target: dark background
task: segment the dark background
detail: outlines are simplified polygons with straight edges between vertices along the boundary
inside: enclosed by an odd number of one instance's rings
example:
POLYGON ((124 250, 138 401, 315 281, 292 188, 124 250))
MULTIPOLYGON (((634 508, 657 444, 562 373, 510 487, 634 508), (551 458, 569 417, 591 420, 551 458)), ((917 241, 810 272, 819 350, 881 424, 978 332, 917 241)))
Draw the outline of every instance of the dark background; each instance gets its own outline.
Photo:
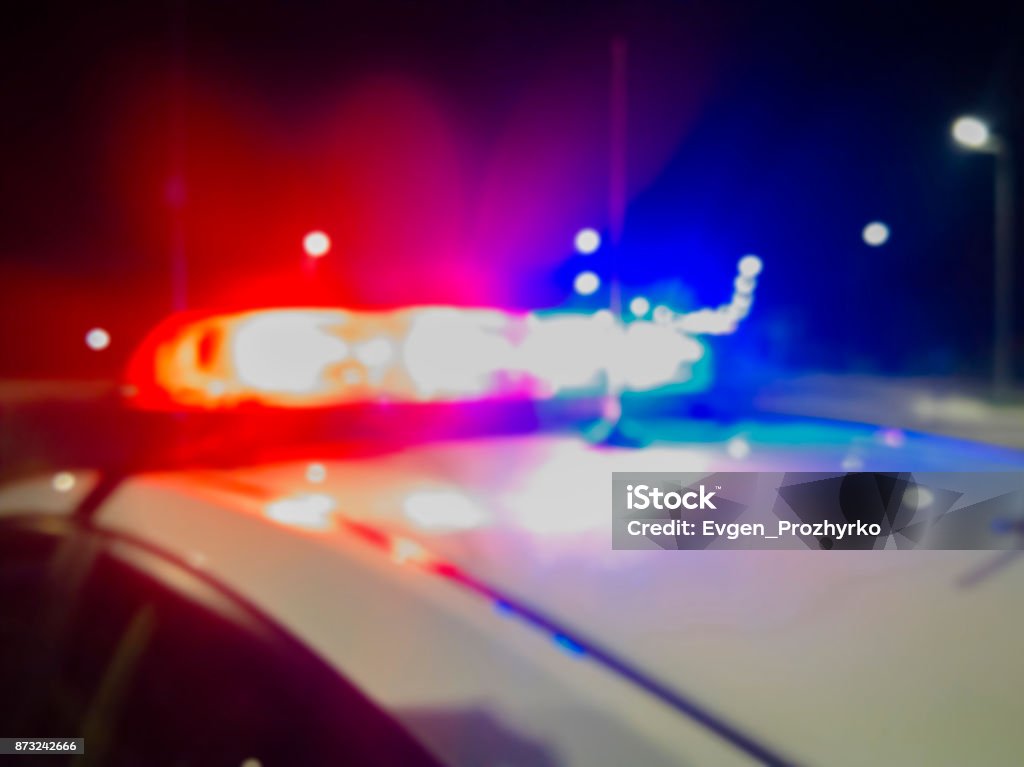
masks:
POLYGON ((737 258, 753 251, 765 262, 754 313, 731 343, 733 351, 792 368, 936 375, 985 375, 990 358, 992 287, 992 159, 955 148, 948 127, 959 113, 977 113, 1021 147, 1021 10, 980 2, 929 7, 910 2, 796 6, 670 2, 566 3, 517 2, 423 3, 280 2, 87 4, 17 3, 3 6, 0 50, 0 377, 13 378, 114 376, 137 341, 175 307, 210 308, 298 302, 377 307, 436 302, 525 308, 561 305, 584 259, 572 255, 572 235, 587 224, 608 233, 610 41, 624 39, 628 52, 628 212, 621 242, 586 263, 606 275, 615 263, 627 294, 669 295, 679 308, 727 301, 737 258), (330 232, 335 246, 311 276, 303 266, 301 236, 313 228, 330 232), (884 220, 893 233, 885 247, 869 248, 860 239, 865 223, 884 220), (87 350, 82 337, 94 325, 110 329, 114 344, 102 355, 87 350))

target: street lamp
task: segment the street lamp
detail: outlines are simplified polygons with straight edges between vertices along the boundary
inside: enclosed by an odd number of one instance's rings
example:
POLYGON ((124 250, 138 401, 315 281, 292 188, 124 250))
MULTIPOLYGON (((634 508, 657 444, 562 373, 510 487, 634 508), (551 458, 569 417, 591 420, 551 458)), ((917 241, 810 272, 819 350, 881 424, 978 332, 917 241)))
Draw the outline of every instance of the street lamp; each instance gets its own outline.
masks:
POLYGON ((989 143, 992 137, 988 125, 979 119, 972 116, 959 117, 953 124, 952 129, 953 135, 957 142, 966 147, 974 149, 981 149, 989 143))
POLYGON ((994 134, 985 122, 974 116, 962 116, 952 124, 952 134, 957 143, 970 150, 992 155, 995 161, 994 210, 994 317, 993 382, 996 395, 1004 395, 1010 390, 1012 382, 1013 286, 1013 258, 1014 210, 1013 165, 1011 146, 1004 137, 994 134))

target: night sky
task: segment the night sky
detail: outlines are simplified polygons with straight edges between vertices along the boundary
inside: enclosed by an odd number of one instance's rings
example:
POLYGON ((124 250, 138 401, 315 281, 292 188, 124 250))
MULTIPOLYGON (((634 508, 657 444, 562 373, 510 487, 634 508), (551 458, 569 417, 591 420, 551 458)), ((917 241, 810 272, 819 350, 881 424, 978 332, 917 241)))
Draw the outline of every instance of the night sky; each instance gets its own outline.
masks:
POLYGON ((0 281, 0 374, 7 378, 114 375, 134 344, 173 307, 172 255, 184 252, 188 275, 178 299, 192 309, 303 302, 372 307, 436 302, 526 308, 564 303, 583 259, 572 254, 572 235, 586 224, 608 232, 610 46, 614 38, 627 44, 627 213, 621 243, 587 263, 620 274, 626 294, 662 292, 681 305, 726 301, 737 258, 753 251, 766 262, 754 312, 732 344, 732 351, 797 368, 980 375, 988 366, 992 285, 992 159, 958 150, 949 137, 950 122, 962 112, 978 113, 1022 148, 1022 11, 977 2, 931 8, 911 2, 797 6, 668 2, 592 3, 489 2, 447 3, 379 2, 138 3, 104 7, 40 2, 5 5, 0 30, 0 281), (330 232, 336 246, 312 279, 302 271, 301 237, 315 227, 330 232), (81 338, 94 324, 109 327, 116 342, 105 356, 88 353, 81 338), (877 218, 893 232, 885 247, 868 248, 860 229, 877 218))

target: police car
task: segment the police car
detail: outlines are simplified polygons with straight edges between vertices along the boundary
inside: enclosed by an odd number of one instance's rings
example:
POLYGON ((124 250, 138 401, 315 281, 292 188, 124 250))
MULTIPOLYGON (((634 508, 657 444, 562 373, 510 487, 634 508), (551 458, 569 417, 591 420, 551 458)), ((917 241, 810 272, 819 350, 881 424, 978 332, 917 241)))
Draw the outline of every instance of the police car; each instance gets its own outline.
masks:
POLYGON ((1018 661, 1024 567, 1005 552, 618 551, 612 549, 608 496, 612 471, 837 470, 854 458, 865 468, 1020 469, 1024 456, 1012 451, 914 434, 894 445, 873 427, 798 420, 688 425, 677 418, 636 420, 630 445, 572 420, 555 423, 537 404, 574 389, 594 408, 589 425, 608 423, 608 397, 586 395, 597 377, 625 389, 693 380, 702 343, 668 322, 643 328, 660 352, 651 368, 597 364, 596 348, 630 360, 629 330, 603 319, 519 317, 434 308, 373 315, 303 308, 173 319, 140 348, 122 391, 133 412, 163 426, 159 438, 118 458, 48 466, 7 480, 0 489, 3 731, 13 737, 84 738, 85 755, 46 758, 114 765, 467 765, 1014 764, 1024 747, 1017 719, 1024 669, 1018 661))

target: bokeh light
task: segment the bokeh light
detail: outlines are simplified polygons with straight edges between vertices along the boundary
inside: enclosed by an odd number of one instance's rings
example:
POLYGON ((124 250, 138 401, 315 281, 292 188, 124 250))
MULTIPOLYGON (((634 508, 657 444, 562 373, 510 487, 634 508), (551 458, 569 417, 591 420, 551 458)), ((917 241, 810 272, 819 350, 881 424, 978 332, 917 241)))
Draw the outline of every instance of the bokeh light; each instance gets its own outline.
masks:
POLYGON ((584 228, 576 234, 574 242, 575 248, 580 254, 587 255, 593 254, 600 248, 601 242, 600 234, 595 230, 591 228, 584 228))
POLYGON ((318 258, 325 255, 330 251, 331 243, 329 236, 323 231, 316 230, 306 234, 303 240, 303 246, 305 253, 311 257, 318 258))
POLYGON ((645 316, 650 309, 650 303, 648 299, 642 296, 636 296, 630 303, 630 310, 634 316, 640 318, 645 316))
POLYGON ((863 230, 862 235, 864 242, 870 246, 875 247, 881 246, 888 241, 890 233, 888 226, 881 222, 875 221, 866 225, 863 230))
POLYGON ((267 517, 277 522, 293 527, 321 531, 329 529, 333 526, 333 512, 336 505, 334 499, 327 495, 318 493, 310 493, 281 498, 267 504, 264 511, 267 517))
POLYGON ((53 476, 52 483, 53 488, 58 492, 65 493, 73 489, 76 483, 74 474, 62 471, 57 473, 53 476))
POLYGON ((309 464, 306 468, 305 476, 307 481, 314 484, 319 484, 324 482, 327 474, 325 466, 320 463, 315 462, 309 464))
POLYGON ((111 340, 109 333, 105 329, 97 327, 88 331, 85 338, 85 342, 88 347, 95 351, 100 351, 109 347, 111 340))
POLYGON ((736 460, 742 460, 746 458, 750 455, 751 449, 749 442, 745 437, 737 435, 728 440, 726 444, 726 451, 729 456, 736 460))
POLYGON ((653 314, 653 318, 656 323, 666 324, 672 321, 674 314, 668 306, 663 305, 659 305, 654 308, 653 314))
POLYGON ((956 120, 952 127, 952 134, 956 141, 964 146, 977 149, 984 146, 989 142, 990 134, 988 126, 976 117, 966 116, 956 120))
POLYGON ((739 261, 738 268, 741 275, 747 277, 753 277, 759 274, 762 270, 763 266, 763 262, 758 256, 750 254, 745 256, 739 261))
POLYGON ((404 515, 420 528, 438 531, 468 529, 480 526, 487 520, 487 515, 477 503, 460 491, 452 489, 417 490, 407 496, 403 504, 404 515))
POLYGON ((574 289, 580 295, 586 296, 591 295, 599 289, 600 285, 600 279, 597 274, 591 271, 585 271, 578 274, 574 281, 574 289))

